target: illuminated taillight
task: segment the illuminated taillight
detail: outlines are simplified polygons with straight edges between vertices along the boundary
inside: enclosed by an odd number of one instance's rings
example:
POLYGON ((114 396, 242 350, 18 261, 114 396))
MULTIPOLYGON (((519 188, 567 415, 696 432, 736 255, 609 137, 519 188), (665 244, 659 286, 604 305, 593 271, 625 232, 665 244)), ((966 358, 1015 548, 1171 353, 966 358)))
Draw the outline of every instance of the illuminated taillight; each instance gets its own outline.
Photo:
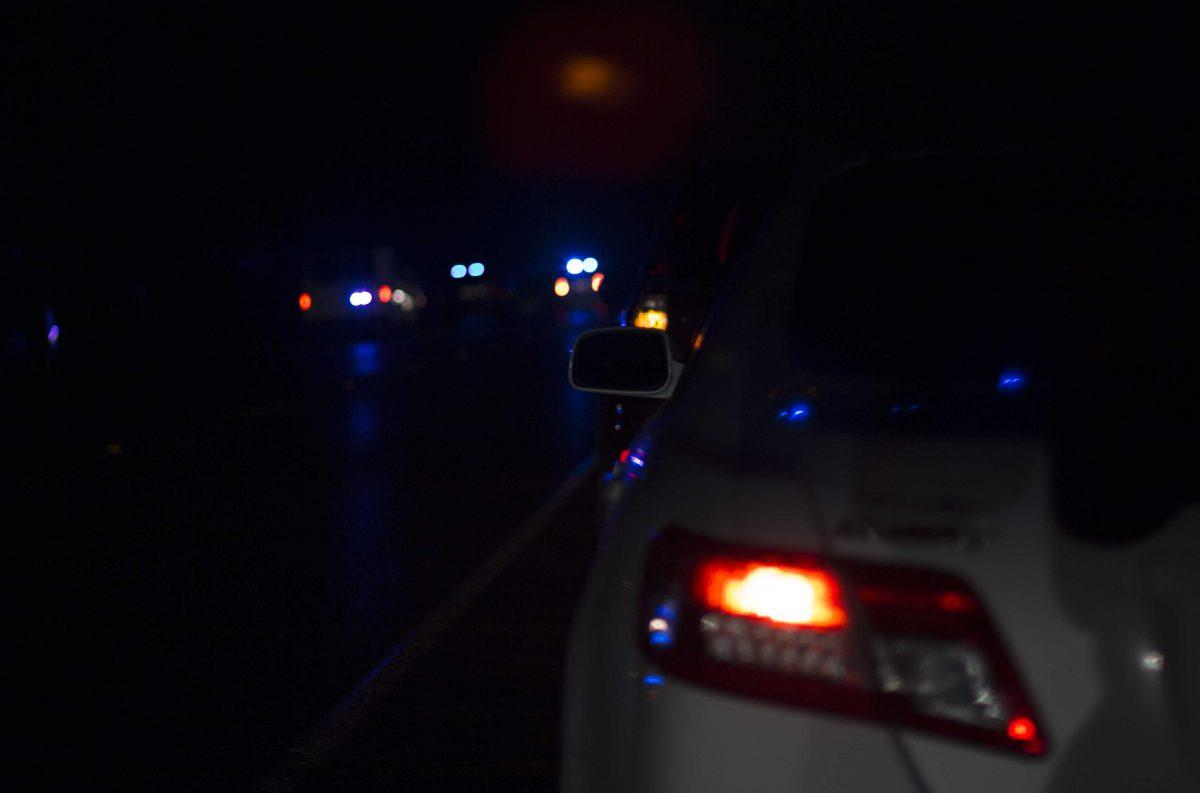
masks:
POLYGON ((698 595, 706 606, 732 615, 758 617, 780 625, 790 625, 814 628, 836 628, 847 624, 834 578, 822 570, 742 562, 735 560, 719 560, 705 563, 697 575, 698 595))
POLYGON ((794 706, 889 722, 1033 755, 1045 754, 1046 742, 1042 727, 999 636, 976 595, 961 580, 944 573, 732 545, 674 529, 661 532, 650 549, 641 597, 639 644, 655 671, 732 693, 794 706))
POLYGON ((603 283, 605 277, 603 273, 596 272, 591 277, 591 287, 592 291, 597 292, 599 291, 603 283))
POLYGON ((378 296, 380 303, 387 303, 391 302, 393 295, 393 291, 391 287, 385 284, 380 286, 377 291, 378 296))
POLYGON ((554 281, 554 292, 559 297, 565 297, 570 291, 570 284, 566 278, 560 277, 554 281))
POLYGON ((301 311, 308 311, 312 306, 312 298, 310 294, 306 292, 299 294, 298 304, 301 311))

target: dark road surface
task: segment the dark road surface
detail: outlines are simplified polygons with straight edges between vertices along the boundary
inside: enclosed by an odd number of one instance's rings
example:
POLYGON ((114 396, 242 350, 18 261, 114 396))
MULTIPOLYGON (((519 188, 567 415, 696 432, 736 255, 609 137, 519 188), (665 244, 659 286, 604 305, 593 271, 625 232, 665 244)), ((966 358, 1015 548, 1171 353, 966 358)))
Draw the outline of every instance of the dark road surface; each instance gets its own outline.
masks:
MULTIPOLYGON (((21 787, 141 790, 245 789, 280 767, 288 751, 589 454, 594 433, 592 399, 565 386, 565 362, 574 329, 473 320, 460 323, 455 332, 313 337, 276 346, 267 360, 250 362, 271 373, 274 399, 214 410, 198 421, 157 420, 127 445, 51 461, 18 481, 19 514, 30 515, 31 548, 10 559, 10 595, 17 641, 17 712, 38 713, 40 722, 21 730, 14 750, 21 787)), ((462 661, 466 668, 488 663, 490 648, 476 646, 462 661)), ((573 518, 585 532, 593 512, 576 500, 573 518)), ((584 561, 567 578, 582 581, 584 561)))

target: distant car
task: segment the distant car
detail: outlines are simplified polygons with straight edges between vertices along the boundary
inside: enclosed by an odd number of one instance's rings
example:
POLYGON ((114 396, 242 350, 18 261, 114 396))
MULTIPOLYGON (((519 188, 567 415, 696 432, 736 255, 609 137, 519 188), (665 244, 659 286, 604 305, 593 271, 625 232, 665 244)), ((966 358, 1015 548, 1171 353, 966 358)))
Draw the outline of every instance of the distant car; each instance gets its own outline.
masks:
POLYGON ((480 260, 468 263, 455 263, 449 268, 450 282, 449 308, 452 315, 457 316, 500 313, 512 301, 516 290, 515 285, 501 275, 495 265, 489 266, 480 260))
MULTIPOLYGON (((684 183, 667 213, 655 243, 624 300, 619 322, 624 325, 665 330, 674 344, 681 361, 686 364, 703 343, 703 329, 734 262, 747 247, 767 210, 780 198, 791 172, 791 161, 766 160, 708 165, 684 183)), ((601 398, 598 411, 597 446, 600 471, 608 472, 645 421, 663 405, 661 400, 626 396, 601 398)))
POLYGON ((410 324, 427 303, 424 291, 412 276, 401 274, 389 247, 371 251, 347 251, 319 256, 306 264, 295 303, 301 317, 307 324, 333 321, 384 322, 395 324, 410 324))
POLYGON ((912 793, 1200 790, 1200 487, 1193 458, 1200 439, 1195 184, 1166 166, 1131 163, 1102 152, 962 154, 883 158, 838 172, 827 181, 803 179, 769 218, 705 331, 704 345, 685 371, 678 343, 661 330, 629 327, 590 331, 575 342, 570 377, 575 387, 616 396, 673 397, 631 445, 618 469, 616 498, 572 626, 567 660, 562 765, 563 791, 908 791, 912 793))

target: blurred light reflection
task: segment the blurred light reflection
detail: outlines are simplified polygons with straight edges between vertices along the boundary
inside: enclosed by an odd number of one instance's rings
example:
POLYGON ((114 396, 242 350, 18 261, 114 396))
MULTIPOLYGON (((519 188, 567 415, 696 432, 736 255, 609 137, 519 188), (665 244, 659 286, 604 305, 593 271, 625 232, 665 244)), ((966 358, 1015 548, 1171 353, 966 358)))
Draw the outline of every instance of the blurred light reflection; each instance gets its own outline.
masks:
POLYGON ((353 344, 349 349, 350 372, 355 377, 363 377, 372 376, 378 373, 380 367, 378 342, 373 341, 363 341, 353 344))

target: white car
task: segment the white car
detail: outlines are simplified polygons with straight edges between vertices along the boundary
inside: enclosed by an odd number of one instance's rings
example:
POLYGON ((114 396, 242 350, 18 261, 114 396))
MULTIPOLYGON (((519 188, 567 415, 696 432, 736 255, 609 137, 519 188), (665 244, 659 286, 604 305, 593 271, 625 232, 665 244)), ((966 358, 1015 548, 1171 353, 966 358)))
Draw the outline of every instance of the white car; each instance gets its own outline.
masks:
POLYGON ((569 637, 561 783, 565 791, 911 791, 915 793, 1200 790, 1200 493, 1197 486, 1196 289, 1193 196, 1177 186, 1170 165, 1145 167, 1104 154, 1002 153, 896 157, 840 170, 825 180, 797 174, 794 191, 750 245, 704 337, 704 349, 683 374, 662 331, 618 327, 583 334, 572 352, 571 384, 594 392, 674 398, 622 456, 606 525, 569 637))

